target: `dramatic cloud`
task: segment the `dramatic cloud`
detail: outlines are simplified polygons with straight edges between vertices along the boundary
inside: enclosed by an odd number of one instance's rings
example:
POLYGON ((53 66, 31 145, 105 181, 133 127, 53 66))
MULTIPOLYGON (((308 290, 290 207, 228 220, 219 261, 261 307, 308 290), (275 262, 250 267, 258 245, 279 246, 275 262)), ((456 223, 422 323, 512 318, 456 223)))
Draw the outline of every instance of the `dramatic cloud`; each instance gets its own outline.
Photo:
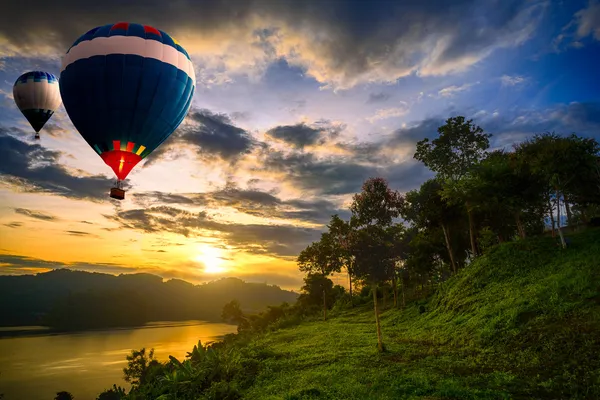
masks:
POLYGON ((24 135, 20 130, 0 127, 0 173, 0 178, 6 182, 26 192, 43 192, 76 199, 84 199, 100 201, 106 199, 108 190, 113 184, 112 180, 100 175, 91 176, 77 175, 65 168, 60 162, 61 153, 47 149, 37 144, 31 144, 17 139, 9 134, 13 132, 24 135))
POLYGON ((326 224, 333 214, 338 214, 344 218, 349 218, 349 211, 341 209, 334 203, 325 199, 306 200, 302 199, 282 200, 273 194, 258 190, 242 189, 235 187, 228 187, 213 192, 179 195, 166 195, 159 192, 141 193, 134 193, 135 202, 146 207, 151 207, 157 204, 188 205, 202 206, 212 209, 217 209, 221 207, 230 207, 240 212, 253 216, 270 219, 296 220, 318 224, 326 224))
POLYGON ((145 168, 155 163, 168 153, 181 146, 193 149, 201 157, 209 160, 217 158, 230 163, 234 163, 242 156, 249 153, 257 143, 252 137, 250 133, 234 125, 228 115, 213 113, 208 110, 190 111, 187 117, 188 123, 178 128, 169 139, 168 144, 161 146, 153 152, 151 159, 145 163, 145 168))
MULTIPOLYGON (((414 165, 412 161, 395 165, 385 164, 381 162, 377 164, 363 163, 350 157, 343 158, 335 157, 319 158, 311 153, 287 153, 272 150, 263 152, 261 167, 255 167, 257 171, 261 170, 280 173, 290 182, 299 189, 312 192, 315 196, 330 195, 339 196, 359 192, 363 182, 368 178, 379 176, 402 183, 398 190, 410 190, 423 179, 423 175, 413 169, 414 165)), ((381 146, 373 146, 374 149, 379 150, 381 146)))
POLYGON ((336 138, 345 127, 342 125, 333 125, 328 121, 318 121, 312 126, 308 126, 304 122, 296 125, 278 126, 267 131, 266 135, 274 139, 280 140, 298 149, 317 144, 322 144, 329 140, 336 138))
POLYGON ((81 35, 93 27, 112 21, 133 20, 156 25, 174 34, 197 60, 207 78, 199 74, 199 81, 230 81, 223 71, 245 72, 252 75, 282 57, 291 65, 303 67, 308 75, 320 82, 338 88, 348 88, 359 83, 376 82, 391 82, 415 72, 423 76, 464 71, 498 49, 518 46, 530 38, 544 16, 547 2, 539 0, 524 2, 516 0, 496 1, 463 0, 450 2, 440 0, 413 2, 335 2, 283 0, 275 3, 270 0, 251 0, 237 1, 215 0, 198 3, 191 0, 182 0, 175 3, 107 0, 100 3, 84 3, 72 0, 62 1, 49 8, 45 2, 34 0, 28 3, 28 12, 23 12, 18 2, 7 3, 0 17, 0 52, 6 56, 21 54, 59 56, 81 35), (494 12, 489 12, 489 6, 494 6, 494 12))
POLYGON ((41 220, 46 221, 53 221, 57 220, 57 217, 38 211, 31 210, 22 208, 15 208, 14 210, 16 213, 24 215, 32 218, 41 220))
POLYGON ((119 223, 121 229, 133 229, 149 233, 168 232, 182 235, 188 237, 212 235, 219 236, 223 241, 239 250, 257 254, 264 254, 279 257, 291 257, 296 255, 308 244, 317 239, 321 231, 314 228, 306 228, 287 225, 233 224, 218 222, 209 217, 204 213, 193 213, 169 206, 162 206, 149 208, 128 210, 118 212, 114 215, 104 215, 110 220, 119 223))

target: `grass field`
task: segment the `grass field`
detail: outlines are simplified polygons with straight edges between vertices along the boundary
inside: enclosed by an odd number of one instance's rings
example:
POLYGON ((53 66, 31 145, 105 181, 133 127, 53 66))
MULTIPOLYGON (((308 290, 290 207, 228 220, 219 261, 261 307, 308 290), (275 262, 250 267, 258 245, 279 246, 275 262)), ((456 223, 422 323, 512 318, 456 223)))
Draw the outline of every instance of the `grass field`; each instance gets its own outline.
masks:
POLYGON ((507 399, 600 399, 600 229, 570 235, 571 246, 562 251, 552 238, 535 238, 496 247, 444 284, 437 294, 426 301, 411 304, 404 310, 387 309, 382 312, 382 328, 387 352, 377 353, 374 317, 371 305, 332 314, 328 321, 305 322, 298 326, 267 333, 254 338, 252 345, 265 349, 266 353, 257 379, 243 397, 249 399, 507 399))

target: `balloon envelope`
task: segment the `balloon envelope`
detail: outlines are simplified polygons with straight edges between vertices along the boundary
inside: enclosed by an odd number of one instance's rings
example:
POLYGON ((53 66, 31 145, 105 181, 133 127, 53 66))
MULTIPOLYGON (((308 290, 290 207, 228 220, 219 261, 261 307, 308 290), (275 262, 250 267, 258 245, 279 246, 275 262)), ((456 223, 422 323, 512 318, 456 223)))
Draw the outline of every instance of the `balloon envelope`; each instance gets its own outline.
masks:
POLYGON ((94 28, 75 41, 63 59, 59 84, 64 106, 72 122, 83 138, 113 170, 119 180, 125 179, 133 167, 160 145, 182 122, 190 107, 195 88, 195 74, 189 55, 176 41, 163 31, 144 25, 123 22, 94 28))
POLYGON ((27 119, 36 133, 38 133, 60 105, 61 101, 58 80, 55 75, 47 72, 39 71, 31 71, 23 74, 17 79, 13 87, 13 95, 15 102, 20 110, 27 119))

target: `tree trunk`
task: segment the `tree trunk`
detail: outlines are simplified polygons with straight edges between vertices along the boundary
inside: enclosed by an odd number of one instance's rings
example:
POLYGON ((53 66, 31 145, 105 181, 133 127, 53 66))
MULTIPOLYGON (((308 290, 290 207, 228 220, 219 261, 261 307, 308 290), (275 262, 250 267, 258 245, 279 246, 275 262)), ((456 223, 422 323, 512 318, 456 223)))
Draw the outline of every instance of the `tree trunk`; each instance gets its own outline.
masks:
POLYGON ((374 282, 372 285, 373 298, 374 302, 374 308, 376 324, 378 343, 377 347, 380 352, 384 351, 383 350, 383 346, 381 330, 379 315, 377 296, 377 286, 374 282))
POLYGON ((384 284, 382 286, 382 310, 384 310, 386 309, 387 299, 387 289, 384 282, 384 284))
POLYGON ((350 299, 351 307, 353 307, 353 299, 352 284, 352 280, 350 272, 348 272, 349 282, 349 289, 350 299))
POLYGON ((549 198, 548 200, 548 204, 550 216, 552 228, 552 235, 554 238, 555 234, 555 222, 554 218, 553 207, 549 198))
POLYGON ((563 195, 564 201, 567 217, 567 226, 570 227, 572 226, 572 215, 570 207, 567 196, 563 195))
POLYGON ((505 242, 504 238, 502 234, 498 233, 497 235, 498 241, 499 243, 503 243, 505 242))
POLYGON ((471 208, 469 203, 467 202, 466 206, 467 208, 468 219, 469 225, 469 232, 470 236, 471 250, 474 258, 478 255, 476 243, 475 232, 475 226, 471 208))
POLYGON ((526 235, 520 216, 520 212, 516 212, 515 215, 515 219, 519 235, 522 239, 525 239, 526 235))
POLYGON ((323 314, 324 320, 326 320, 327 314, 327 310, 326 293, 324 289, 323 291, 323 314))
POLYGON ((392 279, 393 290, 393 294, 394 308, 397 308, 398 306, 398 302, 397 279, 396 275, 394 272, 392 279))
POLYGON ((402 304, 403 310, 406 306, 405 290, 404 281, 404 276, 402 276, 401 281, 402 299, 402 304))
POLYGON ((447 225, 443 223, 441 224, 443 231, 444 235, 447 249, 450 259, 452 267, 453 273, 455 274, 457 273, 457 269, 449 237, 448 228, 445 226, 447 225))
POLYGON ((556 190, 556 195, 557 215, 557 229, 560 237, 561 243, 562 248, 566 248, 566 243, 561 229, 560 216, 560 195, 558 190, 556 190))

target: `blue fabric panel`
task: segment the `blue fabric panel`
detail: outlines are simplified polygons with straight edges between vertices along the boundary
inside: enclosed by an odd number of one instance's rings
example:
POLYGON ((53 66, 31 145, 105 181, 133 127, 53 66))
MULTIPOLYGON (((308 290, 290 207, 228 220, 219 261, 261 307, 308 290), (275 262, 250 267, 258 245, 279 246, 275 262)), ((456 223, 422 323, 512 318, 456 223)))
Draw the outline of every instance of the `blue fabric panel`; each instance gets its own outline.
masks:
POLYGON ((27 83, 27 81, 31 81, 38 82, 46 81, 49 83, 53 83, 57 82, 57 77, 50 73, 42 71, 31 71, 23 74, 17 78, 14 85, 27 83))

